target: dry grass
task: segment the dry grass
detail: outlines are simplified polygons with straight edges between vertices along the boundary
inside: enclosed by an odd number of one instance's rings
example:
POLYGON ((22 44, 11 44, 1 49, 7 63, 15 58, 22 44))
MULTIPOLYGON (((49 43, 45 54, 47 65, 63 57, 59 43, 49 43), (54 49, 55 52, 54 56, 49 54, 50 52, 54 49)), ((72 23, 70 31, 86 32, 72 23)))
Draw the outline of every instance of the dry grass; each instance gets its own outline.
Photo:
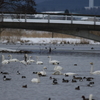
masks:
MULTIPOLYGON (((8 40, 6 41, 15 43, 17 41, 24 42, 22 41, 21 41, 21 37, 24 37, 31 38, 29 37, 34 38, 38 37, 43 38, 51 38, 53 35, 53 38, 78 38, 70 35, 69 35, 57 33, 47 32, 33 31, 24 30, 18 29, 6 29, 2 31, 0 35, 2 36, 0 36, 2 40, 8 40)), ((87 39, 80 38, 81 40, 80 44, 89 44, 89 41, 85 40, 87 39)), ((93 34, 99 35, 100 37, 100 32, 94 31, 90 32, 93 34)), ((62 41, 61 44, 68 44, 68 42, 64 41, 62 41)), ((58 41, 53 41, 54 44, 58 43, 56 42, 58 41)))
POLYGON ((1 35, 1 37, 19 37, 17 38, 25 37, 29 38, 30 37, 34 37, 32 38, 39 37, 48 38, 52 37, 53 34, 53 37, 58 38, 74 38, 76 37, 64 34, 57 33, 47 32, 34 31, 30 31, 17 29, 7 29, 3 31, 1 35))

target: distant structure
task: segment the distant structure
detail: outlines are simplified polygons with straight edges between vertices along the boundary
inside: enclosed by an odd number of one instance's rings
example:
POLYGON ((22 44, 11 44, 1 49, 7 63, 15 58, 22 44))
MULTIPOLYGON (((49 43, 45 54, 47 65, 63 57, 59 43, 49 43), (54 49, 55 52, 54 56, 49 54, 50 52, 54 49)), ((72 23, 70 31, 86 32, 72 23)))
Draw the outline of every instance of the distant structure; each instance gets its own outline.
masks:
POLYGON ((94 0, 89 0, 89 8, 93 8, 94 6, 94 0))
POLYGON ((94 0, 89 0, 89 7, 85 7, 85 9, 89 9, 94 8, 98 9, 98 6, 94 6, 94 0))

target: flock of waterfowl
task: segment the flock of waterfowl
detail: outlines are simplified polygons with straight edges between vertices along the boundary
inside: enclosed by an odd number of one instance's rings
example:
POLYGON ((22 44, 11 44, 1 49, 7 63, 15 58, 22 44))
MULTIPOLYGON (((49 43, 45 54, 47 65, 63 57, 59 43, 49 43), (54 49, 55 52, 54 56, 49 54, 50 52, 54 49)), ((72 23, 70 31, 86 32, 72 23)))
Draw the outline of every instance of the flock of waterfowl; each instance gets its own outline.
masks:
MULTIPOLYGON (((50 77, 49 78, 51 81, 52 79, 52 84, 55 85, 59 84, 58 80, 52 75, 63 75, 66 77, 62 79, 62 83, 67 83, 71 82, 73 83, 86 81, 88 82, 87 86, 90 87, 92 87, 94 84, 94 78, 92 77, 81 77, 77 74, 79 73, 68 72, 64 73, 62 73, 63 67, 59 66, 60 61, 56 60, 51 60, 51 56, 48 56, 49 60, 49 63, 54 65, 55 67, 54 66, 54 71, 50 77), (64 79, 68 77, 70 76, 73 78, 70 80, 66 79, 64 79)), ((12 62, 18 62, 23 64, 26 65, 33 63, 35 63, 39 65, 41 64, 45 64, 41 61, 39 61, 39 57, 37 57, 37 60, 33 60, 32 57, 32 56, 27 57, 29 56, 26 54, 25 53, 24 58, 26 58, 20 61, 18 59, 14 58, 12 58, 12 55, 9 55, 7 56, 11 58, 9 59, 5 59, 5 57, 6 56, 2 55, 2 65, 11 63, 12 62)), ((47 74, 45 70, 47 69, 47 67, 43 67, 43 70, 38 72, 33 72, 33 74, 37 74, 37 77, 31 79, 31 82, 34 83, 40 83, 41 81, 40 77, 45 76, 47 76, 47 74)), ((100 74, 100 70, 96 71, 93 72, 93 63, 90 63, 91 67, 90 74, 92 74, 97 75, 95 74, 100 74)), ((10 73, 6 72, 1 71, 0 73, 3 74, 4 74, 3 79, 4 81, 11 80, 11 78, 5 77, 7 76, 5 75, 10 73)), ((91 94, 90 93, 89 98, 85 98, 84 94, 82 97, 83 100, 95 100, 91 98, 94 96, 91 94)), ((76 88, 75 86, 75 90, 80 90, 81 88, 81 86, 77 86, 76 88)), ((28 87, 26 83, 25 85, 22 86, 22 88, 26 88, 28 87)), ((20 73, 21 72, 17 71, 17 75, 20 75, 20 73)), ((26 76, 22 76, 22 78, 26 78, 26 76)), ((77 66, 77 64, 73 65, 76 66, 77 66)), ((47 99, 50 100, 51 100, 51 98, 47 99)))

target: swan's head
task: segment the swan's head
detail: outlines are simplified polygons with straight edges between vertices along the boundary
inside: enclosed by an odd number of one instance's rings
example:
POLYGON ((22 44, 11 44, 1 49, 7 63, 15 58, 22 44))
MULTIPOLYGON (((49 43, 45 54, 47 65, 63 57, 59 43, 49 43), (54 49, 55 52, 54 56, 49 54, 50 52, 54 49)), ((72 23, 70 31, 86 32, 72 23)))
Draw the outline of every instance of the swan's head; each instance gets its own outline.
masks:
POLYGON ((47 69, 47 67, 44 67, 42 68, 47 69))
POLYGON ((93 62, 92 62, 89 64, 93 65, 93 62))
POLYGON ((7 56, 9 57, 13 56, 11 55, 11 54, 7 56))
POLYGON ((51 56, 48 56, 48 58, 51 58, 51 56))
POLYGON ((32 56, 29 57, 32 58, 32 56))
POLYGON ((35 58, 40 58, 38 56, 35 58))
POLYGON ((89 100, 92 100, 93 94, 90 94, 89 96, 89 100))

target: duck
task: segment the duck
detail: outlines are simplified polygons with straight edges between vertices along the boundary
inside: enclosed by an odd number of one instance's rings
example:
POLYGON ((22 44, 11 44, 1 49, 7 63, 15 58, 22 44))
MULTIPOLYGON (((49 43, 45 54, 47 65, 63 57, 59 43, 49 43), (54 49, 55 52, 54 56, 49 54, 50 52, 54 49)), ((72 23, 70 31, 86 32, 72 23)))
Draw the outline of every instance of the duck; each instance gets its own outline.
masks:
POLYGON ((22 76, 22 78, 26 78, 26 76, 22 76))
POLYGON ((17 71, 17 75, 20 75, 20 73, 21 72, 17 71))
POLYGON ((64 82, 68 83, 69 81, 70 80, 65 80, 63 77, 62 82, 64 82))
POLYGON ((90 84, 90 83, 86 86, 93 87, 93 84, 90 84))
POLYGON ((74 79, 72 79, 73 84, 74 82, 78 82, 74 79))
POLYGON ((48 98, 48 100, 51 100, 51 98, 48 98))
POLYGON ((27 85, 24 85, 21 87, 26 88, 27 88, 27 85))
POLYGON ((6 60, 4 55, 2 55, 2 64, 6 64, 10 63, 9 60, 6 60))
POLYGON ((54 79, 52 84, 55 85, 59 83, 55 80, 54 79))
POLYGON ((34 83, 40 83, 40 80, 39 73, 37 73, 37 78, 32 78, 31 82, 34 83))
POLYGON ((2 74, 10 74, 7 72, 0 72, 2 74))
POLYGON ((38 61, 38 57, 39 58, 37 55, 37 59, 36 64, 41 65, 43 65, 43 62, 42 61, 38 61))
POLYGON ((83 100, 96 100, 91 98, 93 98, 93 95, 91 94, 90 93, 89 98, 85 98, 85 96, 82 96, 83 100))
POLYGON ((9 80, 11 80, 11 78, 7 78, 5 75, 3 78, 4 81, 9 80))
POLYGON ((76 90, 80 90, 80 86, 79 86, 74 89, 76 90))
POLYGON ((82 80, 82 77, 79 77, 73 76, 73 79, 77 79, 82 80))
POLYGON ((37 74, 39 72, 33 72, 33 74, 37 74))
POLYGON ((11 54, 7 56, 10 57, 9 62, 19 62, 19 60, 15 58, 14 57, 13 59, 11 54))
POLYGON ((60 61, 56 60, 51 60, 51 56, 47 57, 50 58, 49 61, 49 63, 55 65, 60 63, 60 61))

